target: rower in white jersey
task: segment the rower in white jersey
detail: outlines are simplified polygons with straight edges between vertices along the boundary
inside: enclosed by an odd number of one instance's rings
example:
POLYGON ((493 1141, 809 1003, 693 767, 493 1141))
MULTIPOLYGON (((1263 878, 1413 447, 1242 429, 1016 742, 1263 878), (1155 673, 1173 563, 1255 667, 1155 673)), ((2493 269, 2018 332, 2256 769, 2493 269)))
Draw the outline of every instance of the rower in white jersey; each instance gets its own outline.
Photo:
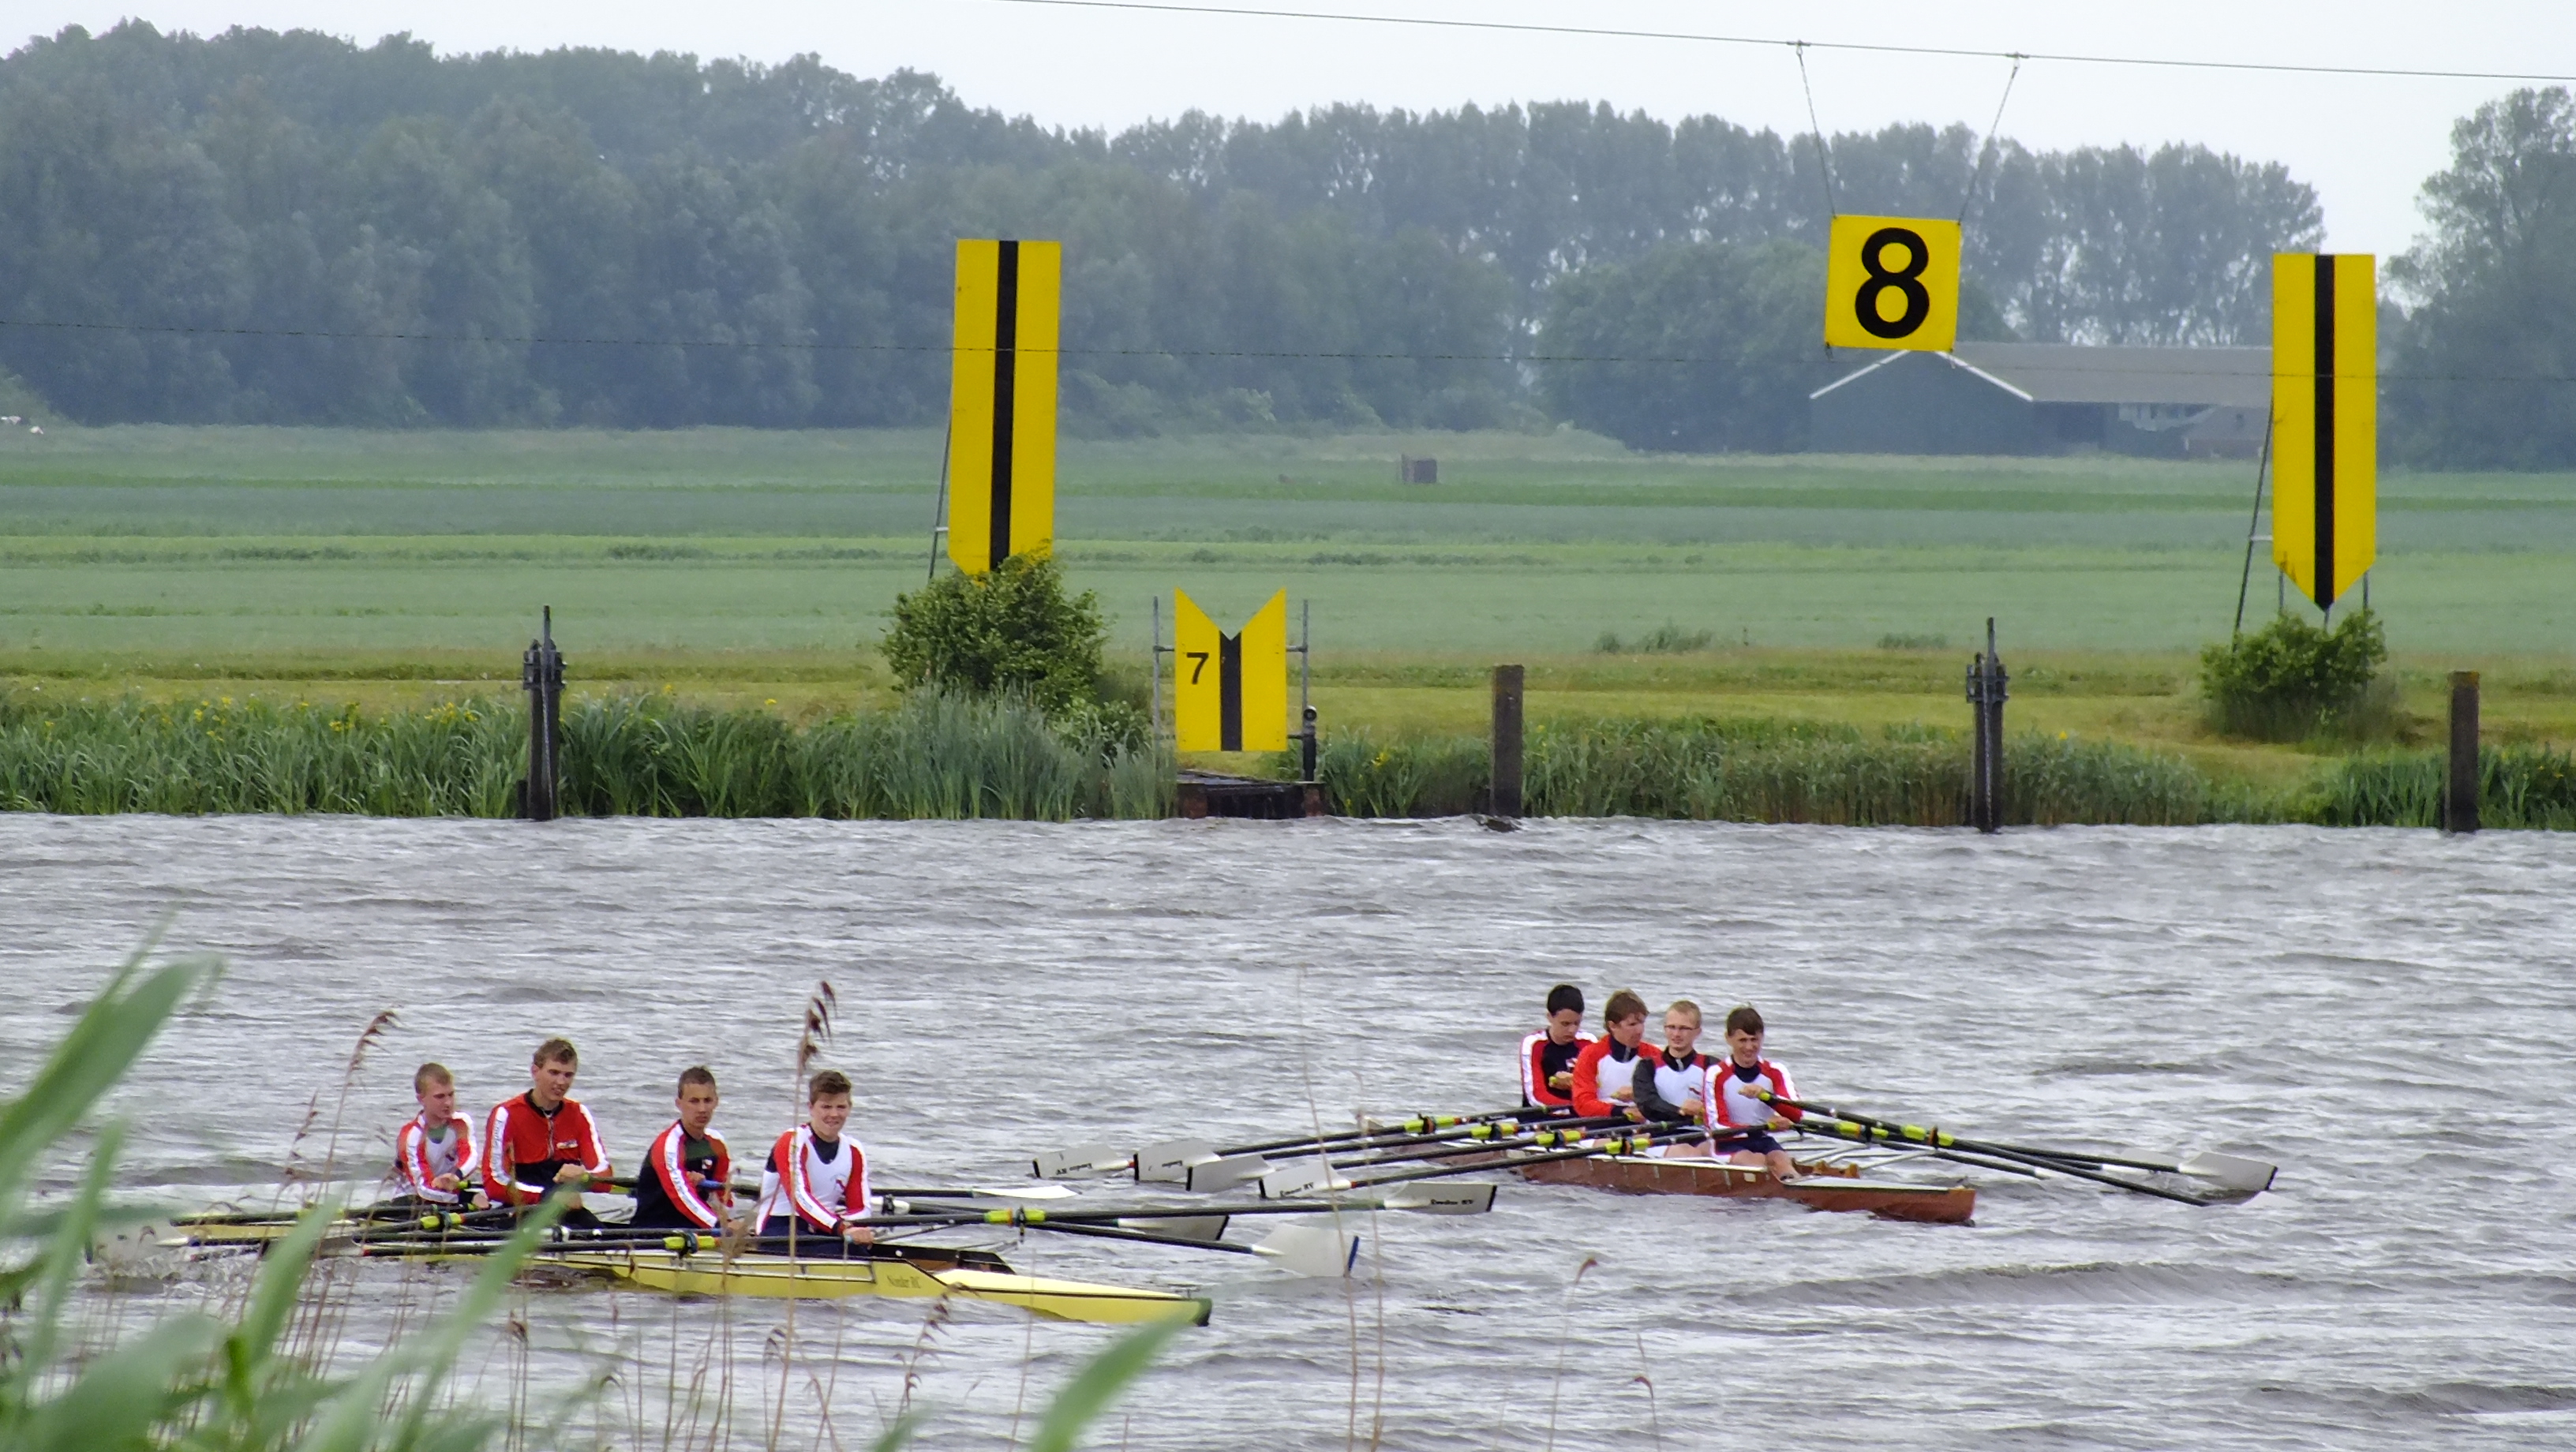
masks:
POLYGON ((801 1235, 839 1235, 856 1245, 873 1243, 870 1228, 849 1222, 869 1215, 872 1203, 865 1152, 855 1139, 843 1135, 852 1106, 852 1084, 838 1071, 824 1070, 809 1080, 808 1122, 783 1134, 774 1145, 764 1167, 757 1221, 761 1237, 787 1237, 792 1230, 801 1235))
MULTIPOLYGON (((1663 1015, 1664 1047, 1641 1050, 1640 1063, 1631 1081, 1635 1105, 1648 1121, 1667 1128, 1706 1123, 1711 1060, 1695 1047, 1702 1028, 1702 1012, 1693 1001, 1677 1000, 1663 1015)), ((1672 1157, 1705 1156, 1705 1145, 1677 1143, 1659 1147, 1661 1154, 1672 1157)))
POLYGON ((1735 1164, 1764 1165, 1782 1182, 1799 1178, 1791 1157, 1769 1130, 1784 1127, 1804 1116, 1796 1106, 1768 1103, 1761 1094, 1792 1100, 1798 1096, 1784 1068, 1761 1056, 1767 1032, 1761 1014, 1749 1004, 1732 1009, 1725 1024, 1729 1057, 1711 1068, 1711 1130, 1738 1129, 1738 1134, 1715 1147, 1735 1164))
POLYGON ((455 1111, 456 1091, 452 1073, 438 1062, 420 1064, 415 1074, 415 1095, 421 1111, 398 1130, 393 1177, 396 1195, 451 1209, 466 1203, 480 1168, 467 1120, 455 1111))

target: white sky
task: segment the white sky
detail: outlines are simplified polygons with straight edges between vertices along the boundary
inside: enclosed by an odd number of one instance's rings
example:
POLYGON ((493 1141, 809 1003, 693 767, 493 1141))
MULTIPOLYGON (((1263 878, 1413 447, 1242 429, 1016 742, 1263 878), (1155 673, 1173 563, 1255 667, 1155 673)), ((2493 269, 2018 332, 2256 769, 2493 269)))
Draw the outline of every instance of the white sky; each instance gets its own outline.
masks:
MULTIPOLYGON (((865 77, 905 66, 937 72, 968 101, 1058 125, 1117 127, 1193 108, 1259 118, 1340 100, 1411 109, 1581 97, 1670 118, 1702 112, 1787 133, 1807 129, 1797 65, 1787 50, 1665 41, 1498 34, 1333 22, 1040 8, 988 0, 731 0, 724 4, 578 0, 165 0, 143 11, 116 0, 0 0, 0 34, 8 43, 77 23, 101 30, 132 13, 162 28, 212 32, 234 25, 317 28, 363 41, 405 30, 446 51, 584 45, 778 61, 804 50, 865 77)), ((1621 0, 1574 5, 1522 0, 1241 0, 1245 5, 1974 48, 2576 75, 2576 6, 2565 0, 2172 1, 2116 6, 2077 0, 1849 0, 1829 6, 1621 0)), ((2421 229, 2413 201, 2422 179, 2446 165, 2450 123, 2515 83, 2178 71, 2033 61, 2021 72, 2001 130, 2036 148, 2181 140, 2284 163, 2321 193, 2333 249, 2385 253, 2401 250, 2421 229)), ((1827 131, 1866 129, 1902 119, 1987 124, 2009 68, 2001 59, 1919 59, 1809 51, 1815 107, 1827 131)))

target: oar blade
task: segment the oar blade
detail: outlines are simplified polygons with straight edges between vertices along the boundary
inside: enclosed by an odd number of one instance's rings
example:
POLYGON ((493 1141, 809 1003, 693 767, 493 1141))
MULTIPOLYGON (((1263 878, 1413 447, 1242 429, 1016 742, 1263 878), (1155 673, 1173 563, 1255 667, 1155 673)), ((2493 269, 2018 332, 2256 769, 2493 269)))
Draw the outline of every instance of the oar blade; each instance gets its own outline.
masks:
POLYGON ((1032 1163, 1032 1177, 1044 1180, 1058 1179, 1080 1174, 1112 1172, 1129 1168, 1129 1157, 1111 1146, 1094 1144, 1063 1150, 1042 1152, 1034 1156, 1032 1163))
POLYGON ((1138 1147, 1133 1156, 1134 1176, 1138 1182, 1186 1184, 1190 1165, 1219 1158, 1214 1145, 1202 1140, 1174 1140, 1138 1147))
POLYGON ((2183 1160, 2176 1168, 2182 1175, 2211 1181, 2227 1189, 2248 1195, 2263 1193, 2271 1188, 2278 1171, 2276 1166, 2248 1158, 2210 1151, 2200 1151, 2183 1160))
POLYGON ((1184 1217, 1122 1218, 1115 1222, 1117 1227, 1188 1240, 1213 1242, 1222 1239, 1231 1217, 1222 1214, 1184 1217))
POLYGON ((1258 1187, 1265 1200, 1293 1199, 1328 1190, 1348 1189, 1351 1182, 1335 1177, 1328 1163, 1318 1159, 1293 1164, 1276 1169, 1260 1177, 1258 1187))
POLYGON ((1499 1186, 1489 1183, 1420 1181, 1396 1187, 1383 1196, 1378 1203, 1384 1209, 1451 1215, 1483 1214, 1491 1210, 1499 1186))
POLYGON ((1329 1225, 1289 1225, 1272 1232, 1253 1247, 1256 1253, 1294 1274, 1314 1278, 1340 1278, 1348 1275, 1355 1263, 1360 1246, 1357 1236, 1345 1234, 1329 1225))
POLYGON ((1265 1175, 1274 1168, 1269 1161, 1257 1154, 1216 1157, 1188 1165, 1183 1182, 1191 1193, 1208 1193, 1224 1190, 1265 1175))

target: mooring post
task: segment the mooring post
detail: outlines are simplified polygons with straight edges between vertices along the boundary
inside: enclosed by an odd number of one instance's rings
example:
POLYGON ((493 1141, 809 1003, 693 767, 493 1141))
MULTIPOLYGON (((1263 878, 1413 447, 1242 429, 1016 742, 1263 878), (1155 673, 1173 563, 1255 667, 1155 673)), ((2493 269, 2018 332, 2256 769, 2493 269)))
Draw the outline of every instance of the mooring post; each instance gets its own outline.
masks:
POLYGON ((2461 671, 2450 673, 2451 693, 2448 780, 2444 796, 2441 826, 2447 833, 2474 833, 2480 830, 2479 672, 2461 671))
POLYGON ((1972 707, 1973 737, 1970 823, 1985 834, 1999 831, 2003 821, 2002 788, 2003 705, 2008 695, 2008 676, 1997 653, 1995 621, 1989 617, 1986 649, 1972 662, 1967 672, 1966 699, 1972 707))
POLYGON ((1490 809, 1493 816, 1518 819, 1523 809, 1523 715, 1525 671, 1521 664, 1496 665, 1492 678, 1492 760, 1490 809))
POLYGON ((522 790, 522 816, 529 820, 548 821, 558 816, 560 776, 560 704, 564 681, 564 659, 551 640, 551 606, 543 607, 540 637, 532 641, 523 659, 523 688, 529 695, 530 740, 527 775, 522 790))

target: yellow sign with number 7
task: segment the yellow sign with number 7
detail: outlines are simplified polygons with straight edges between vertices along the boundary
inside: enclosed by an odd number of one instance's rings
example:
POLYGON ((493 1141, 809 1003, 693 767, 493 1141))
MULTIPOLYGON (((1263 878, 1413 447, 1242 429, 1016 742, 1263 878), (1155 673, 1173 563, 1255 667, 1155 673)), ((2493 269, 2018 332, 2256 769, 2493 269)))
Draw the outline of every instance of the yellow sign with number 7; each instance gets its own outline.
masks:
POLYGON ((1823 339, 1828 346, 1888 350, 1950 351, 1957 338, 1963 230, 1954 220, 1839 215, 1832 220, 1823 339))
POLYGON ((1176 590, 1174 681, 1176 748, 1181 751, 1279 751, 1287 749, 1286 594, 1275 594, 1236 635, 1227 635, 1185 594, 1176 590))

